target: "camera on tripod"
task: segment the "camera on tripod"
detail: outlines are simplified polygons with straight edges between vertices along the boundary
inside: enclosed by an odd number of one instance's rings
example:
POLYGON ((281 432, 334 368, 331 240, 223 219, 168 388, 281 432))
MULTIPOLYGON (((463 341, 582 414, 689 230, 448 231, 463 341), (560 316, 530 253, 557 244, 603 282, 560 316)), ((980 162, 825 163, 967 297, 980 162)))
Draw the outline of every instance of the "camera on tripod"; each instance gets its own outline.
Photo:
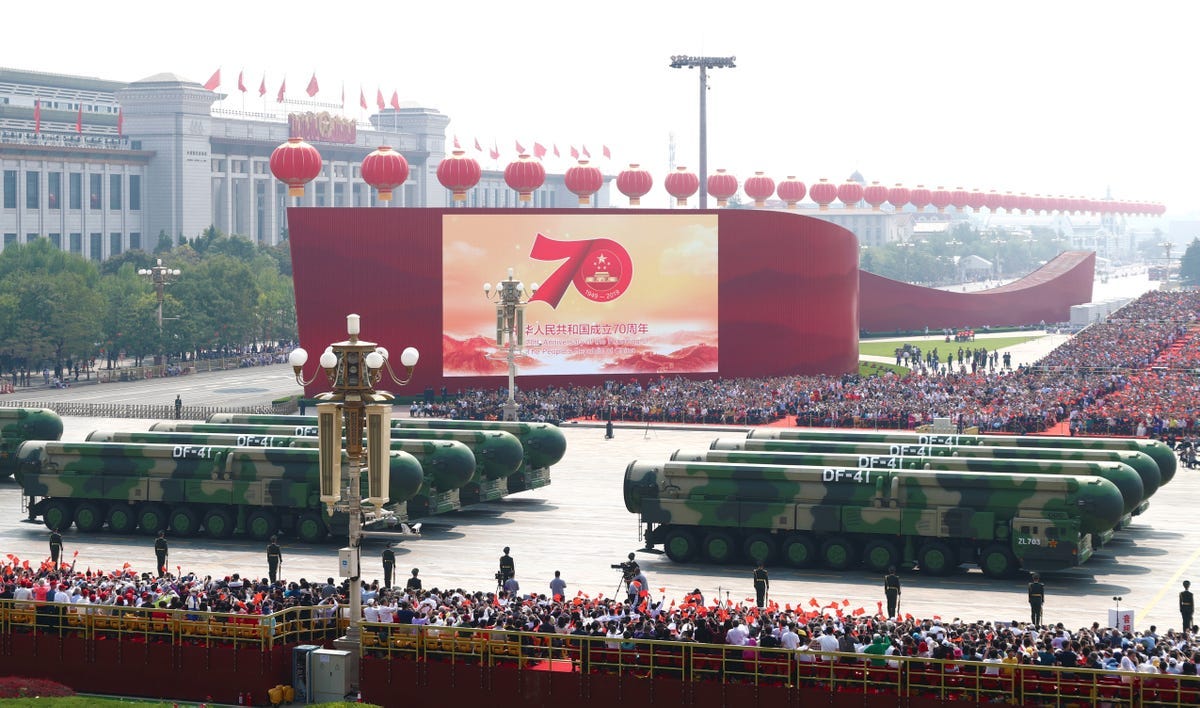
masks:
POLYGON ((622 578, 625 583, 629 582, 639 572, 639 566, 635 559, 635 555, 630 553, 627 561, 611 565, 610 567, 614 569, 620 569, 622 572, 622 578))

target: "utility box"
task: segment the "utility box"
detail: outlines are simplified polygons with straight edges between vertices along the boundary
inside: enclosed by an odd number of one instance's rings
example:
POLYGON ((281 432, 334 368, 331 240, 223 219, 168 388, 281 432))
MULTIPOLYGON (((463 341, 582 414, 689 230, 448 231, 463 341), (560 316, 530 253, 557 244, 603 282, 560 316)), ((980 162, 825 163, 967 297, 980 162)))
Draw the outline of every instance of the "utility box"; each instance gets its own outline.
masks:
POLYGON ((931 432, 935 434, 954 434, 956 431, 956 426, 950 417, 938 417, 933 419, 932 423, 931 432))
POLYGON ((357 549, 350 547, 339 548, 339 577, 352 578, 359 576, 358 568, 359 561, 357 549))
POLYGON ((311 653, 310 681, 312 686, 312 702, 317 703, 343 702, 351 690, 351 678, 349 668, 350 652, 336 649, 319 649, 311 653))
POLYGON ((311 702, 312 694, 311 668, 312 652, 322 648, 318 645, 299 645, 293 648, 292 685, 295 691, 295 702, 305 704, 311 702))

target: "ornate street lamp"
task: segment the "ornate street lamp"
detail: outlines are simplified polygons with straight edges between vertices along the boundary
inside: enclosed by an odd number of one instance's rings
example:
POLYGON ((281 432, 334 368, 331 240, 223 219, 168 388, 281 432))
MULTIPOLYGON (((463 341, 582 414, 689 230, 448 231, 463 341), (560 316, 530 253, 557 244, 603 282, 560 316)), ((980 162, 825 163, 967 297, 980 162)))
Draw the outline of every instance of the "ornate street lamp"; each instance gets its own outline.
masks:
POLYGON ((137 271, 139 275, 150 277, 155 289, 157 301, 157 321, 159 332, 159 359, 156 364, 166 365, 163 338, 163 304, 165 295, 164 291, 165 287, 181 274, 181 270, 168 268, 164 266, 161 259, 156 259, 156 265, 148 269, 141 269, 137 271))
POLYGON ((497 284, 495 288, 489 283, 484 283, 483 288, 485 298, 496 303, 497 326, 496 337, 497 346, 505 347, 508 372, 508 398, 503 407, 503 421, 518 421, 515 393, 516 357, 523 354, 524 332, 524 309, 539 287, 536 281, 526 295, 524 283, 514 280, 514 268, 508 268, 507 279, 497 284))
MULTIPOLYGON (((318 417, 320 497, 330 515, 336 509, 349 515, 349 547, 340 550, 341 575, 350 579, 350 621, 345 641, 358 647, 361 642, 360 622, 362 617, 360 569, 360 547, 363 515, 360 476, 365 457, 368 476, 368 503, 380 511, 388 499, 391 402, 394 394, 374 389, 385 374, 400 387, 408 384, 420 355, 414 347, 403 349, 400 362, 407 372, 403 379, 397 377, 389 361, 387 350, 375 343, 359 339, 360 315, 350 314, 346 319, 349 339, 329 345, 318 359, 331 390, 316 395, 318 417), (341 449, 344 430, 345 441, 345 470, 341 449)), ((302 373, 309 354, 301 347, 288 354, 296 381, 306 387, 317 379, 318 371, 306 380, 302 373)))
POLYGON ((708 88, 707 70, 718 68, 735 68, 736 56, 722 57, 675 55, 671 57, 670 68, 699 68, 699 74, 699 201, 699 209, 707 209, 707 138, 706 95, 708 88))

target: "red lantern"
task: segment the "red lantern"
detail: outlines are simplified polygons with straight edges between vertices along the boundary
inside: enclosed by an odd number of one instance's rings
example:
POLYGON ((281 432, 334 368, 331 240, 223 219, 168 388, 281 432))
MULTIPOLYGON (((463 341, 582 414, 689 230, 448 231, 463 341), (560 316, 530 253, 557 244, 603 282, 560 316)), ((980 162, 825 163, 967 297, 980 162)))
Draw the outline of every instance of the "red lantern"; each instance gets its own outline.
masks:
POLYGON ((888 200, 889 189, 882 185, 877 181, 873 181, 872 184, 864 188, 863 195, 863 200, 872 207, 872 211, 879 211, 882 204, 888 200))
POLYGON ((945 209, 951 202, 951 198, 949 190, 942 186, 938 186, 937 189, 933 190, 930 195, 930 203, 936 208, 939 213, 944 213, 945 209))
POLYGON ((863 192, 863 186, 856 181, 849 180, 838 186, 837 190, 838 198, 846 208, 851 208, 857 204, 862 200, 863 192))
POLYGON ((898 212, 902 210, 905 205, 909 202, 910 196, 910 190, 898 183, 888 190, 888 196, 887 201, 893 206, 894 210, 898 212))
POLYGON ((919 185, 910 192, 909 199, 910 203, 915 207, 918 213, 922 212, 926 206, 930 204, 932 196, 931 190, 925 189, 923 185, 919 185))
POLYGON ((990 213, 995 214, 1003 205, 1003 196, 995 190, 991 190, 985 197, 985 205, 989 210, 990 213))
POLYGON ((978 189, 973 189, 968 193, 967 197, 966 206, 977 212, 978 212, 987 205, 987 197, 986 193, 978 189))
POLYGON ((766 201, 775 193, 776 187, 775 183, 773 179, 764 175, 762 171, 756 171, 754 176, 746 180, 744 190, 749 197, 754 200, 754 205, 758 207, 764 207, 766 201))
POLYGON ((968 192, 962 187, 957 187, 950 193, 950 205, 954 207, 957 212, 963 212, 968 204, 968 192))
POLYGON ((579 196, 579 205, 588 205, 590 201, 590 196, 599 191, 603 184, 603 176, 599 168, 589 165, 588 160, 584 159, 567 170, 564 176, 564 182, 569 191, 579 196))
POLYGON ((466 192, 477 184, 481 177, 481 169, 476 159, 465 156, 465 151, 461 149, 454 149, 451 157, 443 159, 439 164, 437 170, 437 175, 439 182, 453 193, 452 201, 464 201, 466 197, 466 192))
POLYGON ((725 168, 718 168, 715 174, 708 176, 706 189, 708 194, 714 196, 717 200, 718 207, 723 207, 727 206, 728 200, 738 192, 738 181, 736 177, 726 172, 725 168))
POLYGON ((290 137, 287 142, 280 145, 272 152, 269 162, 270 169, 275 178, 288 185, 288 197, 303 197, 305 185, 319 175, 322 167, 322 160, 318 150, 299 137, 290 137))
POLYGON ((406 160, 400 153, 385 145, 374 151, 364 158, 361 164, 361 174, 364 181, 377 190, 379 200, 384 202, 392 200, 393 190, 405 182, 409 174, 409 166, 406 160))
POLYGON ((1029 214, 1033 213, 1034 207, 1034 203, 1032 197, 1031 197, 1025 193, 1020 193, 1017 200, 1017 204, 1019 211, 1029 214))
POLYGON ((1008 214, 1015 214, 1019 212, 1020 208, 1020 197, 1009 190, 1009 192, 1004 193, 1001 204, 1008 214))
POLYGON ((804 183, 793 176, 787 176, 787 178, 779 183, 777 190, 779 197, 785 201, 788 209, 795 209, 797 203, 804 199, 806 192, 806 187, 804 183))
POLYGON ((686 206, 688 198, 697 192, 699 188, 699 179, 697 175, 688 171, 686 167, 680 165, 675 172, 669 174, 664 181, 664 185, 670 195, 676 197, 676 206, 686 206))
POLYGON ((653 185, 653 177, 648 171, 641 169, 637 163, 631 163, 628 169, 619 173, 616 180, 618 190, 629 199, 630 205, 639 205, 641 197, 648 193, 653 185))
POLYGON ((809 191, 810 197, 819 205, 819 209, 823 211, 828 209, 829 204, 836 198, 838 190, 836 186, 828 182, 826 178, 821 178, 818 183, 813 185, 809 191))
POLYGON ((545 170, 540 161, 525 154, 521 154, 518 158, 507 165, 504 174, 506 184, 512 189, 518 192, 518 202, 530 202, 532 198, 532 192, 541 187, 545 180, 545 170))

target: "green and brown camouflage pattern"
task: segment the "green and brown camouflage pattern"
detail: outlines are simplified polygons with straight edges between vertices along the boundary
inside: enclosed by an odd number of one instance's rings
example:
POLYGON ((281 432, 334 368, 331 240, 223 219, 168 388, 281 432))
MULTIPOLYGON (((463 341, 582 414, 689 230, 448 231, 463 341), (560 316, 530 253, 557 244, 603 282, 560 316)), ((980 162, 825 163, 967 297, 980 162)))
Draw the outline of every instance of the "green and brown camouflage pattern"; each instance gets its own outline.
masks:
MULTIPOLYGON (((508 494, 507 478, 519 472, 523 459, 523 448, 517 437, 502 431, 403 429, 391 428, 392 449, 402 449, 404 441, 420 442, 431 441, 456 441, 466 446, 474 457, 474 467, 468 481, 457 485, 461 505, 500 499, 508 494)), ((317 429, 315 425, 288 425, 233 423, 204 423, 169 421, 161 421, 151 426, 152 433, 216 434, 242 437, 251 442, 258 439, 275 441, 304 438, 309 440, 296 446, 316 446, 317 429)))
MULTIPOLYGON (((251 535, 267 537, 276 529, 315 515, 322 524, 327 523, 319 500, 318 453, 315 449, 84 442, 28 441, 19 448, 16 477, 24 495, 30 498, 31 519, 40 514, 49 528, 67 528, 74 520, 82 531, 96 531, 106 518, 113 525, 113 510, 124 513, 114 530, 131 531, 140 524, 148 534, 165 528, 177 510, 188 510, 193 518, 191 528, 172 529, 185 535, 199 531, 198 521, 208 517, 210 512, 224 512, 239 528, 264 515, 269 519, 251 535), (76 511, 86 511, 82 523, 76 511)), ((424 478, 419 461, 408 452, 392 451, 389 466, 389 507, 402 505, 419 494, 424 478)), ((366 475, 361 475, 362 493, 367 494, 366 475)), ((324 537, 324 526, 312 533, 317 539, 324 537)), ((212 535, 225 536, 225 529, 212 535)))
POLYGON ((1044 474, 1100 477, 1113 483, 1122 495, 1124 515, 1131 515, 1144 502, 1144 488, 1140 477, 1130 466, 1117 462, 1060 461, 1041 459, 1000 459, 976 457, 946 457, 836 453, 815 453, 799 451, 758 451, 710 449, 706 450, 677 450, 670 456, 672 461, 831 467, 836 468, 953 471, 1011 474, 1044 474))
POLYGON ((1117 462, 1130 466, 1142 480, 1144 500, 1152 496, 1160 487, 1161 479, 1158 465, 1148 454, 1136 451, 1071 448, 1011 447, 995 446, 961 446, 897 442, 866 442, 842 441, 835 438, 783 439, 756 437, 733 438, 718 438, 710 445, 713 449, 877 455, 894 456, 942 456, 990 459, 1043 459, 1055 461, 1117 462))
POLYGON ((1068 568, 1085 562, 1091 553, 1091 534, 1111 530, 1121 519, 1124 505, 1119 490, 1109 481, 1096 477, 939 471, 843 468, 691 462, 632 462, 625 471, 624 498, 628 510, 641 516, 648 545, 663 543, 672 560, 695 555, 700 547, 707 561, 748 560, 780 553, 786 562, 802 566, 818 545, 827 564, 836 568, 852 566, 860 549, 871 566, 920 558, 921 566, 940 573, 961 562, 978 562, 989 574, 1008 575, 1018 561, 1026 569, 1068 568), (740 544, 745 558, 725 551, 740 544))
MULTIPOLYGON (((514 421, 487 421, 429 418, 404 418, 392 417, 391 424, 393 429, 481 430, 510 432, 520 440, 523 448, 524 462, 519 471, 508 478, 508 492, 514 493, 544 486, 550 484, 549 469, 561 460, 566 448, 566 440, 559 427, 549 423, 538 423, 514 421)), ((207 423, 293 424, 316 425, 316 416, 290 416, 286 415, 217 413, 209 416, 207 423)))
POLYGON ((827 437, 849 441, 874 442, 899 442, 903 443, 963 446, 994 446, 1080 449, 1135 450, 1147 454, 1158 463, 1162 485, 1169 483, 1177 470, 1177 459, 1173 450, 1160 440, 1123 437, 1102 437, 998 435, 973 435, 917 433, 898 431, 869 431, 852 429, 791 428, 787 429, 760 429, 749 432, 749 437, 785 439, 815 439, 827 437))
POLYGON ((41 408, 0 408, 0 477, 7 477, 13 474, 17 465, 16 452, 22 443, 28 440, 60 440, 63 430, 62 419, 53 410, 41 408))

